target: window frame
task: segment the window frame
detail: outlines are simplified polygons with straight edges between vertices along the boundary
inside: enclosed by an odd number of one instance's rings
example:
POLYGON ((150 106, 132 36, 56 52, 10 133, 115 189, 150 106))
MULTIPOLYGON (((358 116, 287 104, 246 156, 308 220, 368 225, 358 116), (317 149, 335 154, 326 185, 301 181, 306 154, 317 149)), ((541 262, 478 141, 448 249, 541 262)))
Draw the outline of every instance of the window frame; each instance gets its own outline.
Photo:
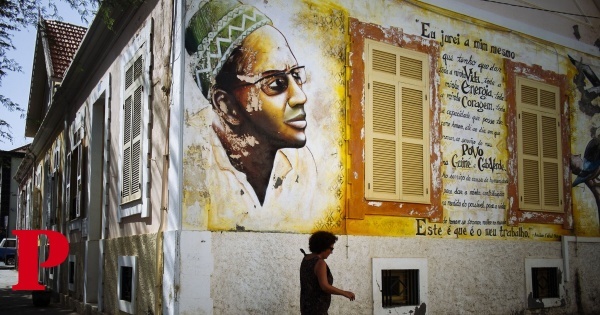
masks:
POLYGON ((557 307, 564 306, 563 304, 566 298, 564 262, 563 259, 558 258, 554 259, 550 258, 525 258, 525 280, 526 289, 525 294, 526 308, 531 309, 557 307), (533 268, 556 268, 557 270, 558 291, 559 297, 536 299, 533 296, 533 268))
POLYGON ((77 259, 76 255, 69 255, 68 258, 67 272, 67 276, 68 290, 71 291, 75 291, 75 287, 77 280, 77 262, 76 264, 77 259), (71 271, 73 275, 72 280, 71 278, 71 271))
POLYGON ((370 201, 387 201, 403 203, 412 203, 431 204, 430 195, 429 146, 429 135, 428 124, 430 120, 429 114, 428 89, 429 83, 428 77, 429 73, 428 58, 426 54, 369 39, 365 39, 365 57, 366 61, 365 80, 367 84, 367 89, 365 96, 365 198, 370 201), (375 184, 375 143, 377 139, 388 143, 394 142, 396 162, 395 167, 396 179, 394 184, 396 188, 394 193, 376 192, 374 188, 375 184), (403 193, 403 170, 406 165, 402 160, 404 144, 422 145, 423 159, 422 167, 423 181, 423 197, 418 197, 403 193), (392 118, 396 123, 394 135, 376 132, 374 103, 376 82, 394 88, 395 117, 392 118), (403 126, 402 116, 404 112, 402 107, 403 97, 407 95, 401 92, 404 88, 422 92, 422 140, 402 135, 403 126), (421 74, 422 80, 413 79, 406 77, 402 77, 400 69, 401 65, 399 58, 407 58, 420 61, 422 65, 421 74), (393 55, 396 60, 394 74, 379 72, 374 68, 374 51, 379 51, 384 54, 393 55))
POLYGON ((415 311, 416 308, 429 304, 428 297, 428 262, 426 258, 372 258, 372 275, 373 281, 372 285, 373 291, 373 315, 388 315, 392 310, 396 313, 403 314, 408 314, 415 311), (382 285, 382 270, 419 270, 419 305, 414 305, 391 307, 382 307, 382 293, 381 289, 382 285))
POLYGON ((557 87, 559 91, 559 106, 558 110, 561 128, 560 133, 562 169, 563 175, 568 171, 570 152, 569 134, 567 130, 570 123, 567 95, 568 87, 568 80, 566 75, 543 69, 536 65, 532 66, 505 59, 504 63, 506 79, 506 99, 507 107, 506 118, 508 134, 507 139, 507 146, 514 149, 508 151, 509 166, 507 170, 509 180, 507 197, 514 202, 508 207, 507 224, 515 226, 521 223, 551 224, 560 225, 565 229, 574 229, 574 223, 571 204, 572 200, 570 176, 562 176, 562 212, 534 211, 521 208, 518 181, 519 176, 517 164, 519 160, 517 152, 518 148, 517 83, 517 77, 524 77, 557 87))
POLYGON ((138 277, 137 262, 137 256, 119 256, 118 259, 117 297, 119 306, 119 310, 131 314, 136 314, 136 304, 137 282, 138 277), (131 301, 121 300, 121 293, 122 267, 132 267, 131 301))
POLYGON ((548 144, 542 140, 542 134, 549 134, 543 131, 543 123, 538 124, 537 131, 539 135, 537 142, 539 147, 536 158, 538 163, 539 178, 537 186, 539 205, 525 203, 526 198, 524 199, 525 193, 525 171, 524 160, 534 160, 533 156, 526 156, 523 148, 524 144, 523 135, 527 133, 524 130, 524 120, 525 113, 535 116, 538 122, 546 117, 556 120, 557 124, 556 142, 557 148, 557 179, 562 178, 562 171, 563 167, 560 157, 561 151, 560 131, 564 127, 560 125, 559 99, 560 91, 559 87, 523 77, 518 75, 516 78, 516 100, 518 127, 517 129, 518 145, 517 155, 518 159, 518 181, 520 209, 531 211, 565 213, 561 208, 563 201, 563 189, 562 185, 558 184, 558 205, 553 207, 545 205, 544 191, 548 191, 544 185, 544 169, 543 164, 545 159, 542 153, 548 144), (542 90, 554 93, 556 109, 552 110, 541 107, 538 104, 536 107, 522 102, 523 88, 525 86, 536 89, 540 95, 542 90))
POLYGON ((118 213, 118 221, 120 222, 122 218, 138 214, 143 218, 150 216, 150 204, 148 200, 149 196, 148 190, 150 176, 148 158, 149 153, 150 131, 151 105, 150 107, 151 88, 150 84, 152 64, 152 44, 151 40, 152 24, 152 20, 149 20, 134 37, 122 54, 121 57, 120 76, 121 82, 119 83, 120 95, 119 105, 120 111, 119 127, 120 133, 118 165, 119 178, 117 196, 119 208, 118 213), (125 81, 126 69, 133 64, 140 56, 142 59, 142 73, 139 79, 142 90, 141 93, 141 114, 140 131, 141 135, 140 164, 139 176, 140 178, 140 192, 139 197, 124 199, 122 198, 124 169, 124 146, 125 114, 124 107, 126 99, 130 90, 136 91, 130 87, 126 92, 125 85, 125 81))
POLYGON ((441 166, 441 154, 439 144, 441 137, 441 129, 440 118, 441 104, 437 97, 438 86, 430 83, 434 82, 435 73, 430 69, 436 69, 440 50, 439 45, 432 45, 428 42, 423 42, 420 36, 405 34, 394 28, 387 28, 374 24, 362 22, 354 18, 350 18, 349 26, 350 30, 349 65, 348 100, 346 122, 346 128, 349 132, 348 141, 348 158, 350 166, 348 170, 348 184, 346 209, 348 218, 362 220, 367 215, 376 215, 427 218, 432 222, 441 222, 443 215, 441 200, 442 184, 440 176, 436 177, 432 176, 441 166), (364 159, 365 139, 364 131, 365 125, 364 101, 366 96, 365 71, 365 43, 368 40, 389 44, 409 50, 426 54, 428 62, 429 73, 427 79, 429 83, 426 94, 429 104, 429 117, 428 126, 430 142, 426 150, 429 154, 429 203, 401 202, 391 201, 369 200, 365 197, 365 163, 364 159))

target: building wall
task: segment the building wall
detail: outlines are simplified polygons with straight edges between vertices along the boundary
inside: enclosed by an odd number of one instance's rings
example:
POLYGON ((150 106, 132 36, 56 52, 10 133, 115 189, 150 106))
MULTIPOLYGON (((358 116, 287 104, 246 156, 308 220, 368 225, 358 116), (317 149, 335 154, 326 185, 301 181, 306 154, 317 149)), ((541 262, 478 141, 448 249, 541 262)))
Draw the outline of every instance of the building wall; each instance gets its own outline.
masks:
MULTIPOLYGON (((224 157, 214 130, 219 118, 209 98, 202 95, 202 86, 193 79, 202 62, 197 52, 187 51, 184 67, 183 188, 182 223, 185 229, 277 231, 306 232, 317 229, 347 232, 351 234, 416 236, 433 223, 448 228, 473 228, 477 237, 497 238, 518 224, 528 237, 543 240, 558 240, 560 236, 571 234, 575 224, 580 235, 598 236, 597 208, 591 191, 581 186, 571 190, 570 186, 576 177, 569 165, 585 152, 591 130, 596 130, 593 110, 578 104, 585 101, 582 92, 592 87, 590 81, 583 80, 579 87, 573 82, 583 75, 576 69, 579 61, 597 71, 600 62, 597 57, 529 37, 477 20, 463 20, 454 13, 423 5, 389 3, 379 6, 350 1, 315 4, 308 2, 295 2, 281 11, 282 4, 276 1, 268 3, 248 2, 271 19, 273 27, 282 34, 298 65, 305 65, 308 82, 301 87, 306 98, 304 106, 306 114, 305 144, 295 150, 284 146, 281 150, 297 169, 296 181, 286 186, 290 178, 278 174, 278 159, 275 164, 264 202, 250 200, 255 190, 240 186, 253 175, 224 169, 242 155, 260 153, 259 146, 241 137, 237 140, 245 151, 224 157), (429 203, 365 201, 365 153, 364 149, 365 117, 365 53, 363 43, 368 39, 428 54, 429 77, 428 96, 430 116, 427 128, 431 136, 429 169, 431 197, 429 203), (561 202, 559 211, 525 211, 519 207, 517 140, 516 77, 522 77, 559 87, 559 106, 561 130, 561 202), (418 218, 430 218, 426 223, 418 218)), ((188 30, 199 3, 190 2, 185 20, 188 30)))
MULTIPOLYGON (((588 159, 597 151, 588 149, 596 138, 598 97, 588 92, 594 89, 594 80, 584 78, 584 68, 600 74, 599 57, 511 31, 511 25, 498 26, 418 2, 372 1, 242 1, 260 11, 286 40, 273 55, 287 60, 286 69, 304 64, 307 81, 301 88, 305 96, 306 144, 281 148, 287 157, 298 157, 298 175, 292 179, 279 175, 276 159, 264 201, 254 193, 251 173, 244 173, 244 157, 257 153, 268 130, 236 138, 236 129, 266 108, 267 102, 252 103, 255 93, 240 101, 244 116, 222 110, 223 103, 203 93, 213 81, 202 79, 206 69, 202 43, 203 29, 195 27, 195 14, 203 14, 204 1, 186 1, 183 22, 183 93, 180 105, 182 125, 181 192, 182 258, 193 256, 197 248, 185 238, 197 231, 214 231, 200 242, 211 243, 210 250, 202 249, 208 261, 181 259, 181 269, 206 268, 212 277, 196 286, 182 280, 180 305, 194 305, 194 291, 217 314, 258 313, 297 313, 299 306, 298 270, 302 256, 297 248, 307 248, 307 232, 326 229, 341 236, 328 263, 333 269, 336 286, 354 291, 358 300, 352 303, 334 296, 331 313, 362 314, 374 312, 373 258, 426 258, 428 269, 428 314, 485 313, 536 313, 526 293, 526 260, 535 258, 568 260, 570 280, 561 284, 567 295, 560 306, 542 310, 547 314, 596 313, 597 289, 580 283, 583 278, 597 279, 600 274, 592 267, 598 244, 568 244, 568 248, 586 249, 586 254, 563 257, 560 240, 566 236, 600 236, 595 176, 586 179, 590 184, 572 187, 577 180, 577 160, 586 155, 588 159), (430 135, 428 172, 431 194, 428 204, 365 199, 365 68, 367 39, 427 54, 429 118, 426 126, 430 135), (557 180, 563 189, 561 206, 555 211, 529 211, 519 207, 519 176, 517 149, 516 77, 522 77, 559 87, 558 109, 561 176, 557 180), (234 150, 223 150, 225 139, 234 143, 234 150), (232 132, 219 138, 219 127, 232 132)), ((253 85, 262 72, 241 74, 237 79, 253 85)), ((248 64, 240 72, 260 64, 261 56, 248 64)), ((263 18, 259 13, 246 20, 250 24, 263 18)), ((225 52, 229 42, 223 40, 221 48, 225 52)), ((263 52, 273 48, 265 43, 263 52)))
POLYGON ((120 314, 117 296, 118 272, 118 256, 137 256, 137 297, 135 301, 136 307, 136 314, 154 313, 154 304, 156 300, 155 296, 157 283, 156 263, 157 239, 157 234, 149 233, 128 237, 117 238, 105 241, 104 245, 105 251, 105 255, 103 260, 104 266, 104 293, 105 299, 103 312, 107 314, 120 314))
MULTIPOLYGON (((332 296, 330 314, 371 314, 373 310, 372 259, 390 257, 427 258, 429 303, 426 308, 428 314, 537 314, 536 310, 528 309, 525 281, 525 258, 562 258, 560 242, 541 242, 524 240, 508 241, 430 239, 377 237, 342 235, 335 245, 335 252, 326 260, 333 274, 335 286, 356 293, 356 300, 351 302, 340 296, 332 296)), ((302 234, 244 233, 216 233, 212 233, 212 251, 215 261, 224 263, 215 263, 211 291, 214 303, 214 314, 267 313, 293 314, 299 311, 299 271, 302 254, 298 248, 308 249, 308 235, 302 234)), ((593 314, 599 311, 596 301, 598 290, 592 279, 598 279, 600 275, 591 262, 598 258, 598 244, 570 243, 569 254, 571 282, 565 283, 568 294, 565 307, 543 309, 545 314, 593 314)))

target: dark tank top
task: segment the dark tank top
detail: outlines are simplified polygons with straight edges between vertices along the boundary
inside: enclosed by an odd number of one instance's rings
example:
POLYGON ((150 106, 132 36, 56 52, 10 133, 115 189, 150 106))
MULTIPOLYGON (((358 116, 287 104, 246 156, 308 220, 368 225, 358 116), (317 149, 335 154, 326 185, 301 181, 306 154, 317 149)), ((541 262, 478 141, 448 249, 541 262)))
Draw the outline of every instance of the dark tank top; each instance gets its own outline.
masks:
MULTIPOLYGON (((300 301, 301 315, 327 315, 331 300, 331 295, 323 291, 320 287, 315 271, 315 267, 320 258, 316 256, 307 260, 303 259, 301 264, 300 271, 301 293, 300 301)), ((328 282, 331 286, 333 283, 333 277, 328 266, 327 267, 327 276, 328 282)))

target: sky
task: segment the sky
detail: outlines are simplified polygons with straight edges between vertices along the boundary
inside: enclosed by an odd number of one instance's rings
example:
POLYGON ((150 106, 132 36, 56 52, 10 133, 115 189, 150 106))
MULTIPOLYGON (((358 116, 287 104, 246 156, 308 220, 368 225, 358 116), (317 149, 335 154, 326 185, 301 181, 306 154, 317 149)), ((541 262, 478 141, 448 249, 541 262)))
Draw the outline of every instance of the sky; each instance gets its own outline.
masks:
MULTIPOLYGON (((22 72, 10 72, 2 80, 0 88, 0 95, 4 95, 20 105, 20 107, 26 110, 28 104, 33 61, 34 48, 36 40, 36 30, 33 26, 13 33, 12 41, 16 49, 8 52, 7 57, 16 60, 22 68, 22 72)), ((11 130, 13 138, 13 143, 4 139, 0 139, 0 150, 7 151, 20 147, 31 142, 34 138, 25 138, 24 134, 25 124, 25 119, 20 117, 21 114, 16 112, 9 112, 4 106, 0 106, 0 117, 11 125, 11 130)), ((66 4, 59 1, 57 4, 63 22, 69 23, 82 26, 87 26, 87 23, 83 22, 80 15, 66 4)), ((88 18, 89 22, 93 19, 88 18)))

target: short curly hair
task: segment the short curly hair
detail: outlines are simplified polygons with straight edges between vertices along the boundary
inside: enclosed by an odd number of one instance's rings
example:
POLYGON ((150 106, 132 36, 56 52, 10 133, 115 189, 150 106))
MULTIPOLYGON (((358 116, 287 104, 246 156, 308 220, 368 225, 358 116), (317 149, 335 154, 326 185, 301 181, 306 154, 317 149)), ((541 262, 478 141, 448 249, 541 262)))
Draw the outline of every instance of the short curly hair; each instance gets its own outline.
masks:
POLYGON ((312 253, 318 254, 330 248, 338 239, 338 237, 331 233, 326 231, 317 231, 310 236, 309 241, 309 248, 312 253))

